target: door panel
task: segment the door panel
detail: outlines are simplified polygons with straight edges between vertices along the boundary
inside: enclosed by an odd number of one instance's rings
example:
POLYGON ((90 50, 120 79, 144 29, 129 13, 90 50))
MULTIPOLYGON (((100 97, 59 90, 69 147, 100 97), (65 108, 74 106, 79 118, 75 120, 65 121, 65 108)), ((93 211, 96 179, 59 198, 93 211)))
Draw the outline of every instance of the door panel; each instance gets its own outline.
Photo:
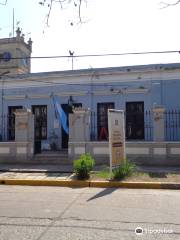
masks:
POLYGON ((9 106, 8 109, 8 125, 7 123, 8 129, 8 140, 12 141, 15 140, 15 112, 17 109, 21 109, 24 107, 20 106, 9 106))
POLYGON ((34 115, 34 131, 35 149, 35 153, 40 153, 41 151, 41 140, 46 139, 47 139, 47 105, 33 105, 32 107, 32 111, 34 115))
POLYGON ((127 102, 126 105, 126 139, 133 140, 144 140, 144 102, 127 102))

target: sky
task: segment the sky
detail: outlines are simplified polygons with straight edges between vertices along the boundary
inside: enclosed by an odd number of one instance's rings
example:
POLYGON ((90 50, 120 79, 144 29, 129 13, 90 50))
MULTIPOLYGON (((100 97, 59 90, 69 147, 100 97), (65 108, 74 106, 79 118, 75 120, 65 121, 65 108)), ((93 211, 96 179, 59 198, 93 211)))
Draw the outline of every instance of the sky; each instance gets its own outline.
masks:
MULTIPOLYGON (((6 6, 0 5, 0 38, 7 38, 12 33, 13 7, 15 15, 15 28, 19 21, 19 27, 21 27, 27 41, 30 36, 33 42, 33 49, 32 56, 52 56, 69 55, 69 50, 73 51, 74 55, 87 54, 123 53, 130 52, 159 51, 176 50, 180 50, 180 33, 179 29, 180 11, 180 4, 175 6, 162 9, 164 5, 160 4, 161 0, 87 0, 87 4, 83 4, 81 11, 83 23, 78 25, 77 8, 66 5, 62 10, 59 3, 54 3, 49 21, 49 28, 45 23, 45 17, 47 13, 47 8, 40 5, 38 0, 8 0, 6 6)), ((100 57, 74 58, 73 63, 73 68, 76 69, 123 66, 152 64, 157 63, 165 63, 180 62, 180 56, 177 52, 176 54, 156 54, 133 56, 132 55, 126 56, 100 57)), ((68 70, 72 69, 72 63, 70 58, 64 58, 62 59, 55 59, 31 60, 32 72, 42 72, 68 70)), ((176 1, 169 0, 169 4, 176 1)), ((0 0, 1 4, 6 0, 0 0)))

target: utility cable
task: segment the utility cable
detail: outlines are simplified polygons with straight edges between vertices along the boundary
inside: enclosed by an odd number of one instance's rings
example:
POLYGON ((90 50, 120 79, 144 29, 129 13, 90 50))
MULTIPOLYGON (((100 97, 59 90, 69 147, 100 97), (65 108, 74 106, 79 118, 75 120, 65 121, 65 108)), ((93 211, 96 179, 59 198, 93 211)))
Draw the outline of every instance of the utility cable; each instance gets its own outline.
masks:
MULTIPOLYGON (((180 54, 180 50, 169 50, 165 51, 154 51, 136 52, 118 53, 114 53, 96 54, 89 54, 73 55, 74 56, 66 55, 48 56, 35 56, 17 57, 11 57, 11 59, 45 59, 68 58, 76 58, 93 57, 100 57, 117 56, 135 55, 140 55, 157 54, 169 54, 176 53, 180 54)), ((0 60, 4 60, 4 59, 1 55, 0 60)))

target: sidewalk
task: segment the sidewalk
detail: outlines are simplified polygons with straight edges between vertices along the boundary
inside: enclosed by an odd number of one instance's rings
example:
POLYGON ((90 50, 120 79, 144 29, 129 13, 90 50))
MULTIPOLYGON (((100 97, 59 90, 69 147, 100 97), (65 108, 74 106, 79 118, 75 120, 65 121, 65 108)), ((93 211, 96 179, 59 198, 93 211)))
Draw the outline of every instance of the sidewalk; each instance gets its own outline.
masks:
POLYGON ((176 166, 172 167, 168 166, 137 166, 137 170, 141 172, 142 170, 142 172, 151 173, 149 172, 154 173, 179 173, 180 175, 180 166, 176 166))
MULTIPOLYGON (((148 167, 142 166, 137 168, 137 170, 141 175, 141 172, 152 173, 167 173, 177 174, 179 178, 172 178, 172 181, 164 181, 161 178, 157 181, 150 180, 146 178, 142 180, 138 178, 132 178, 126 179, 122 181, 110 181, 103 179, 92 179, 84 181, 77 180, 74 178, 72 166, 68 165, 62 165, 38 164, 0 164, 0 184, 15 185, 23 185, 46 186, 55 186, 78 187, 101 187, 106 188, 110 187, 133 188, 163 189, 180 189, 180 167, 148 167)), ((95 170, 100 170, 104 166, 97 166, 95 170)))
POLYGON ((14 164, 10 163, 0 163, 0 172, 15 172, 38 173, 72 173, 73 171, 73 167, 72 165, 68 165, 50 164, 41 164, 35 163, 37 164, 28 163, 21 164, 23 163, 19 163, 14 164))
MULTIPOLYGON (((12 163, 0 163, 0 172, 18 172, 41 173, 45 172, 48 173, 72 173, 73 171, 73 166, 71 165, 47 164, 41 164, 35 163, 37 164, 31 163, 23 163, 25 164, 19 163, 14 164, 12 163)), ((137 171, 141 172, 164 173, 180 173, 180 166, 175 167, 165 166, 160 166, 162 167, 156 166, 137 166, 137 171)), ((100 166, 95 166, 95 171, 98 170, 102 169, 104 166, 105 165, 98 165, 100 166)))

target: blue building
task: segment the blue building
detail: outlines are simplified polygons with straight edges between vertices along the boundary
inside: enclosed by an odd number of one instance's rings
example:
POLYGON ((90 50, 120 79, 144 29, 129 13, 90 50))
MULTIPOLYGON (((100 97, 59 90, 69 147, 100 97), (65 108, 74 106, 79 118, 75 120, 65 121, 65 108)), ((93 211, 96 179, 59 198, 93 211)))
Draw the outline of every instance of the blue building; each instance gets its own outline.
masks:
POLYGON ((151 112, 154 106, 163 106, 166 110, 165 114, 166 122, 166 140, 180 141, 180 64, 160 64, 107 68, 88 69, 64 71, 36 73, 30 73, 30 57, 32 44, 31 40, 26 44, 23 39, 20 32, 17 31, 17 37, 9 39, 0 39, 0 53, 1 57, 0 68, 0 135, 2 141, 13 141, 15 136, 14 127, 15 123, 14 118, 14 113, 16 109, 23 108, 27 108, 31 109, 35 116, 35 142, 37 152, 44 149, 49 150, 52 139, 55 140, 57 149, 66 149, 68 146, 68 136, 61 126, 61 124, 56 117, 53 100, 55 95, 67 115, 71 112, 73 107, 86 107, 91 109, 91 139, 102 141, 108 139, 107 124, 107 108, 123 109, 126 114, 126 139, 132 141, 150 141, 153 139, 152 132, 152 116, 151 112))

